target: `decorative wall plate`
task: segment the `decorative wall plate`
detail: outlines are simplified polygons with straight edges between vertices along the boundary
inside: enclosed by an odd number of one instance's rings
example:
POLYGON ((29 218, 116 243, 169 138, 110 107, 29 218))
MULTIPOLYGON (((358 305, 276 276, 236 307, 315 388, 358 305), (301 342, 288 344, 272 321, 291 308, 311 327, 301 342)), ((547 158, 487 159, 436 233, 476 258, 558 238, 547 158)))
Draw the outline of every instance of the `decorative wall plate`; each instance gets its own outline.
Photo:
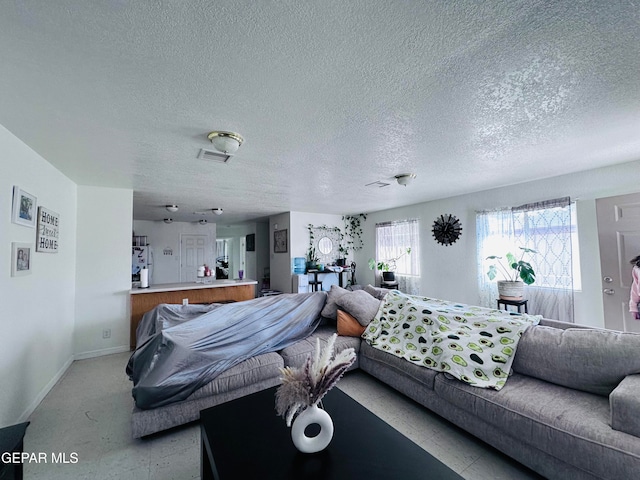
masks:
POLYGON ((434 221, 432 231, 434 237, 437 242, 443 245, 448 246, 456 242, 459 237, 460 237, 462 229, 461 222, 454 216, 450 214, 442 214, 434 221))

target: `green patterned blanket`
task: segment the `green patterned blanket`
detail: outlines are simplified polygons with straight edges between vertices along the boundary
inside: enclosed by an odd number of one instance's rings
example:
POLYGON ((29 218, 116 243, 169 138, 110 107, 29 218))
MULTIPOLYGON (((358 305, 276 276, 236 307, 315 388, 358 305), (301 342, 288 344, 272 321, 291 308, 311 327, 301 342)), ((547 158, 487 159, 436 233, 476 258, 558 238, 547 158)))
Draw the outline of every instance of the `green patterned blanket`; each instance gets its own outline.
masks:
POLYGON ((527 315, 461 304, 435 299, 404 294, 394 289, 387 294, 376 315, 361 337, 373 347, 405 359, 414 364, 445 372, 473 386, 500 390, 504 385, 509 374, 520 336, 528 326, 538 324, 542 317, 538 315, 527 315))

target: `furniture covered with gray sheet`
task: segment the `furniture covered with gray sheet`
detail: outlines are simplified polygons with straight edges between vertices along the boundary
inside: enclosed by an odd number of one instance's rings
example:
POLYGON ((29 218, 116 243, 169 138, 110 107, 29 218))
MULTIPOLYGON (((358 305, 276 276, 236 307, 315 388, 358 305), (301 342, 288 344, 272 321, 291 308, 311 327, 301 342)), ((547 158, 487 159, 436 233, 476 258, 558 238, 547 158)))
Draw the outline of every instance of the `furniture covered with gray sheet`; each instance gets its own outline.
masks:
MULTIPOLYGON (((336 350, 353 347, 359 358, 352 368, 361 369, 542 475, 552 479, 625 479, 640 478, 640 335, 585 327, 542 318, 539 325, 529 327, 520 339, 508 381, 499 391, 471 386, 446 374, 417 365, 371 346, 357 337, 337 337, 336 350)), ((155 409, 143 410, 133 408, 133 436, 138 437, 197 419, 201 409, 279 384, 280 368, 285 365, 300 366, 315 347, 316 337, 323 342, 335 331, 335 325, 319 326, 310 336, 276 352, 268 353, 251 358, 229 369, 182 401, 155 409)))

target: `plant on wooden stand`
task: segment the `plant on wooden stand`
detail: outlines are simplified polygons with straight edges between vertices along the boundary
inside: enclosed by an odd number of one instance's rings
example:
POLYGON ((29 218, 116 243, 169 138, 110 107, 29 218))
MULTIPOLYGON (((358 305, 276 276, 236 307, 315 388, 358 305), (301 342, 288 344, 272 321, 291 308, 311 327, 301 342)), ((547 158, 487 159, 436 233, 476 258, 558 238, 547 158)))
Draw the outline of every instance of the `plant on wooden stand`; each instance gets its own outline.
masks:
POLYGON ((406 248, 401 254, 396 257, 390 259, 384 260, 377 262, 372 258, 369 259, 368 263, 370 270, 377 270, 382 272, 383 282, 393 282, 395 279, 395 272, 397 267, 396 262, 405 255, 411 254, 411 248, 406 248))
POLYGON ((519 261, 510 251, 506 254, 505 258, 493 255, 486 258, 489 260, 496 260, 497 263, 490 265, 487 275, 490 280, 494 280, 500 272, 504 276, 505 280, 498 280, 498 291, 501 299, 514 300, 519 300, 523 298, 524 284, 530 285, 535 282, 535 273, 532 266, 529 262, 524 261, 525 254, 537 253, 535 250, 524 247, 518 247, 523 251, 519 261), (506 261, 506 266, 503 261, 506 261))

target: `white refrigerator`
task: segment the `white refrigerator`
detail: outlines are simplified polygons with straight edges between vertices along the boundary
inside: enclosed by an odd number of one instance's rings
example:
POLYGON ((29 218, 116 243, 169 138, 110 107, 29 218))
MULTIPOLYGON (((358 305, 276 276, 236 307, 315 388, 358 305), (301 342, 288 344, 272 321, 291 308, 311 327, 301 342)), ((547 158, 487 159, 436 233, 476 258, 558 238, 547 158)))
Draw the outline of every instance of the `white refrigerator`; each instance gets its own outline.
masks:
POLYGON ((308 276, 305 274, 293 274, 292 277, 292 293, 309 293, 309 285, 308 276))

